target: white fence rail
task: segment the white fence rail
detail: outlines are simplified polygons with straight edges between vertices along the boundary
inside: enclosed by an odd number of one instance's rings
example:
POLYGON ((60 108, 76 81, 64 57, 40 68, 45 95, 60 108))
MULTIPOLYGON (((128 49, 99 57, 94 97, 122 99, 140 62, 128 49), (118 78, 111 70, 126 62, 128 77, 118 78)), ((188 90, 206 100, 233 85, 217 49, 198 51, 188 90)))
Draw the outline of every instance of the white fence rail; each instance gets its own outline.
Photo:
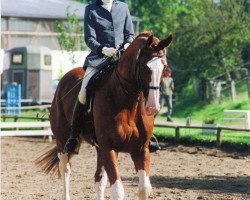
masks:
POLYGON ((6 136, 48 136, 50 142, 51 140, 52 142, 52 132, 50 128, 50 122, 3 122, 1 123, 0 124, 1 131, 0 135, 1 137, 6 136), (35 128, 34 130, 30 130, 31 128, 35 128))
POLYGON ((242 122, 244 125, 246 129, 250 129, 250 110, 224 110, 224 114, 231 115, 234 117, 236 115, 243 115, 243 117, 239 118, 225 118, 224 121, 229 123, 233 123, 242 122))
POLYGON ((1 110, 13 110, 18 109, 25 110, 38 109, 42 110, 43 109, 47 109, 51 107, 51 105, 38 105, 34 106, 29 106, 15 107, 1 107, 1 110))

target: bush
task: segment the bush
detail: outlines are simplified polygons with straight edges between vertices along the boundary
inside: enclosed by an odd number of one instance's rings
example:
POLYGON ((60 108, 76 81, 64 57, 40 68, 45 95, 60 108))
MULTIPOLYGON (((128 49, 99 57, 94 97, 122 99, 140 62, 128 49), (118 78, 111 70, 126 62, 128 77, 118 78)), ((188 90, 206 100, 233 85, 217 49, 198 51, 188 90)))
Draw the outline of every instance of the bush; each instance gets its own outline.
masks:
POLYGON ((204 124, 215 124, 215 118, 212 116, 206 116, 203 120, 204 124))

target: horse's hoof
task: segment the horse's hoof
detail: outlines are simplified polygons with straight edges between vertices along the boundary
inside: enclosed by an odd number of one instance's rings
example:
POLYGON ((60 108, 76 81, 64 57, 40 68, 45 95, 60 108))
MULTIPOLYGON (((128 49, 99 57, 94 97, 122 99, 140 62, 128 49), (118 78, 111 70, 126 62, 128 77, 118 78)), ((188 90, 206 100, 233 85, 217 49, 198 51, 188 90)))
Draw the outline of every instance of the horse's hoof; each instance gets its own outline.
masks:
POLYGON ((79 152, 79 146, 80 148, 79 139, 77 138, 69 138, 65 145, 64 150, 64 152, 71 154, 78 154, 79 152))

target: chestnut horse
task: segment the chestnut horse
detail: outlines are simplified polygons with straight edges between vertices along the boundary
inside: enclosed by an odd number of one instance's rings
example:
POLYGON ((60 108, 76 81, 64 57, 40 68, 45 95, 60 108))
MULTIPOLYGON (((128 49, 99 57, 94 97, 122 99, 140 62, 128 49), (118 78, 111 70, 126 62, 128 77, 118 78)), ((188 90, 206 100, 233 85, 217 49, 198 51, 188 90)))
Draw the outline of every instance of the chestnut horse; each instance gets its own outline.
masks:
MULTIPOLYGON (((88 128, 82 128, 81 139, 91 143, 92 139, 95 138, 98 145, 96 145, 97 155, 97 168, 95 174, 95 180, 97 191, 97 200, 104 200, 104 192, 108 179, 111 186, 111 192, 113 200, 120 200, 124 199, 124 191, 118 168, 118 152, 126 152, 130 154, 139 177, 139 199, 143 200, 147 199, 152 189, 149 178, 149 167, 150 163, 149 142, 152 134, 154 123, 154 113, 160 109, 159 100, 159 89, 160 81, 164 67, 162 59, 166 59, 164 49, 168 47, 172 40, 172 35, 161 41, 153 36, 152 32, 143 32, 138 35, 122 55, 118 64, 107 81, 101 87, 96 90, 92 103, 92 110, 94 129, 94 137, 90 131, 89 133, 88 128)), ((50 115, 51 128, 56 140, 56 146, 37 159, 37 163, 42 167, 45 172, 58 171, 62 176, 64 183, 64 188, 63 199, 70 200, 69 189, 69 182, 72 164, 72 155, 63 152, 64 146, 69 136, 71 119, 74 103, 80 89, 82 79, 84 72, 82 68, 75 68, 67 73, 61 80, 56 91, 52 104, 50 115)))

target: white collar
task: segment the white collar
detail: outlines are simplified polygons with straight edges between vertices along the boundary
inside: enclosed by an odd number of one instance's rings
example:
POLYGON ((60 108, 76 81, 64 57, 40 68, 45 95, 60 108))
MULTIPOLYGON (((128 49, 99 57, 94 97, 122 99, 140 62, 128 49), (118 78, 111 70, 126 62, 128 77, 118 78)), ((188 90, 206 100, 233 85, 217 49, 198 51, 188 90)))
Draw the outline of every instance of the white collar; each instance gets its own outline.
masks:
POLYGON ((111 12, 111 9, 113 4, 113 0, 110 1, 110 2, 106 4, 104 2, 102 6, 107 10, 110 12, 111 12))

